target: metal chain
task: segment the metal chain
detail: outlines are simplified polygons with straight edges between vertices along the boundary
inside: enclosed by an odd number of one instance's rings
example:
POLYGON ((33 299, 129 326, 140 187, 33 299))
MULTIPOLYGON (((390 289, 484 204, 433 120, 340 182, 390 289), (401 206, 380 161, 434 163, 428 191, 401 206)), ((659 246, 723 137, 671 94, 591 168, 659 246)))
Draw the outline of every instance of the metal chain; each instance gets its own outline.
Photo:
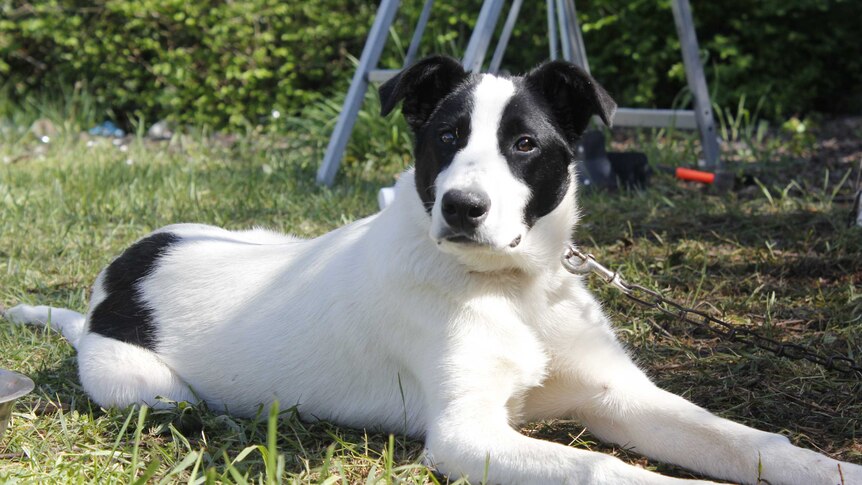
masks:
POLYGON ((794 360, 807 360, 825 368, 862 379, 862 364, 847 356, 838 354, 826 356, 802 345, 782 342, 764 336, 746 327, 731 324, 698 310, 686 307, 663 296, 655 291, 636 284, 627 283, 619 273, 610 270, 596 261, 592 255, 583 253, 570 245, 563 255, 562 262, 565 269, 574 274, 582 275, 592 273, 599 275, 605 282, 617 289, 630 299, 646 307, 653 308, 664 314, 704 330, 728 340, 749 343, 757 347, 771 352, 779 356, 794 360))

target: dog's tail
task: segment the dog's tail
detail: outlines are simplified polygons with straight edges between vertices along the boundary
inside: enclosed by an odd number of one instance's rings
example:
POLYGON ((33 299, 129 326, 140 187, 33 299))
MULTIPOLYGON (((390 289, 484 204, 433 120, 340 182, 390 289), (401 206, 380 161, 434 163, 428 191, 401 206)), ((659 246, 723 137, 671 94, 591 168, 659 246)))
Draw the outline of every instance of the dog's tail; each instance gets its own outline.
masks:
POLYGON ((44 306, 33 306, 20 304, 6 311, 5 316, 11 323, 22 325, 27 324, 41 326, 48 326, 62 333, 65 338, 77 349, 78 342, 84 330, 85 318, 83 314, 67 309, 44 306))

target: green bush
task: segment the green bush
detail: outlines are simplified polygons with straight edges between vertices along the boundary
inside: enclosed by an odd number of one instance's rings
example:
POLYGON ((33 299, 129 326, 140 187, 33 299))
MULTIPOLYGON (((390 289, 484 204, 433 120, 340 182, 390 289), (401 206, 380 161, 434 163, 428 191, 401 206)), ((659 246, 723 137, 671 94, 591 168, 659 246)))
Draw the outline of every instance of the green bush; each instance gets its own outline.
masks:
MULTIPOLYGON (((721 106, 736 106, 740 97, 745 96, 754 104, 761 103, 763 116, 776 119, 813 111, 832 113, 862 113, 862 56, 860 30, 862 3, 858 0, 727 0, 721 1, 691 0, 692 9, 708 83, 714 102, 721 106)), ((576 3, 592 72, 624 106, 671 107, 688 99, 684 70, 670 0, 583 0, 576 3)), ((543 9, 525 7, 529 21, 520 25, 506 59, 522 68, 547 55, 547 41, 535 35, 545 33, 543 9), (524 46, 539 46, 538 51, 524 46)))
POLYGON ((158 0, 44 0, 31 4, 6 0, 0 3, 0 70, 9 97, 22 100, 35 93, 57 92, 81 82, 101 106, 110 106, 120 118, 144 117, 150 120, 166 116, 181 122, 210 125, 257 123, 275 110, 292 110, 317 98, 322 88, 329 87, 353 71, 346 54, 360 51, 374 7, 369 2, 336 0, 297 1, 267 0, 212 1, 158 0))
MULTIPOLYGON (((18 0, 0 0, 0 83, 12 106, 38 96, 84 91, 122 123, 142 117, 148 121, 166 117, 176 122, 221 127, 263 123, 273 110, 295 114, 317 98, 345 88, 354 70, 349 55, 358 57, 378 3, 372 0, 203 0, 196 2, 177 0, 43 0, 31 3, 18 0)), ((859 52, 858 20, 862 17, 862 3, 857 0, 730 0, 722 2, 693 1, 693 8, 709 84, 716 104, 734 106, 741 95, 763 106, 764 115, 775 119, 809 111, 862 112, 862 57, 859 52)), ((669 0, 584 0, 577 3, 593 73, 623 105, 667 107, 686 101, 685 80, 669 0)), ((437 0, 422 51, 458 54, 462 51, 482 1, 437 0)), ((513 71, 528 69, 548 56, 544 2, 526 2, 503 64, 513 71)), ((423 2, 404 2, 382 64, 397 68, 423 2)))

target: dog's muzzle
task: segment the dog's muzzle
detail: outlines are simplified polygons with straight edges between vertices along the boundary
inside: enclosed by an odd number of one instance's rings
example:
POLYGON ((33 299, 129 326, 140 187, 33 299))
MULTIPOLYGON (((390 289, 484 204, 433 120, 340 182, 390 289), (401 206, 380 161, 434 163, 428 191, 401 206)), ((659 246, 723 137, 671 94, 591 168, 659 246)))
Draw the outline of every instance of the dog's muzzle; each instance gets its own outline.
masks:
MULTIPOLYGON (((489 215, 491 204, 490 198, 484 191, 474 190, 450 189, 444 193, 440 203, 441 214, 446 224, 437 236, 438 243, 447 242, 467 246, 487 247, 493 249, 503 249, 488 238, 479 230, 489 215)), ((517 247, 521 241, 521 236, 519 235, 507 245, 510 249, 517 247)))
POLYGON ((490 198, 484 192, 453 189, 448 191, 443 195, 441 203, 441 210, 444 220, 454 234, 468 235, 475 232, 488 216, 491 204, 490 198))

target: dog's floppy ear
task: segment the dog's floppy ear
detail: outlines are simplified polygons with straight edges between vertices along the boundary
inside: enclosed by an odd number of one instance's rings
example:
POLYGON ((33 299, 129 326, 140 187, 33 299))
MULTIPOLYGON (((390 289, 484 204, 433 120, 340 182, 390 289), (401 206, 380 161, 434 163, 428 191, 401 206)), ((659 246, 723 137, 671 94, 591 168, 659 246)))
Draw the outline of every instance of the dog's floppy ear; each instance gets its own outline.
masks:
POLYGON ((402 113, 415 133, 425 123, 441 100, 455 89, 468 76, 458 61, 449 57, 441 56, 433 56, 424 59, 403 70, 393 78, 382 85, 379 89, 381 101, 381 114, 385 116, 392 111, 399 101, 403 100, 402 113))
POLYGON ((607 92, 585 71, 573 64, 562 61, 551 61, 543 64, 532 71, 525 78, 527 85, 542 95, 552 108, 554 116, 570 140, 576 139, 584 132, 592 115, 598 115, 607 126, 611 126, 617 105, 607 92))

